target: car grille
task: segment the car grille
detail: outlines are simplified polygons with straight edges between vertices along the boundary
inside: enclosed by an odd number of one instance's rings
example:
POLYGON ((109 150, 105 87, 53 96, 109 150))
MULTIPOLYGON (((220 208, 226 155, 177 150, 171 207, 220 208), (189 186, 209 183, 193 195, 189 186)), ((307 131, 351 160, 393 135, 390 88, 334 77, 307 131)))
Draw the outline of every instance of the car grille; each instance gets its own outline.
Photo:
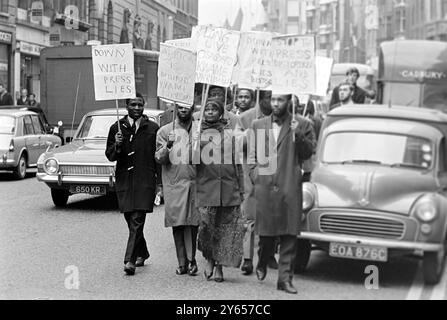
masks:
POLYGON ((395 220, 372 217, 368 216, 352 215, 322 215, 320 218, 320 227, 322 232, 340 234, 362 236, 389 239, 399 239, 403 237, 405 226, 403 222, 395 220))
POLYGON ((60 170, 63 175, 89 175, 108 176, 112 173, 114 172, 114 167, 108 166, 99 166, 79 165, 61 165, 60 170))

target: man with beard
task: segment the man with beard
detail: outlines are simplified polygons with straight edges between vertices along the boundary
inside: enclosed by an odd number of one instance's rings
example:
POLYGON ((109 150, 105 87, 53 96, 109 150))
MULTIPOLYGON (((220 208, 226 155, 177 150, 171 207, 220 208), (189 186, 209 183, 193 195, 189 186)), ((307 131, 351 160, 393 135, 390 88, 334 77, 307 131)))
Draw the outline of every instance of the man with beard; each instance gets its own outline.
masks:
POLYGON ((254 187, 254 194, 256 201, 256 211, 255 232, 260 237, 258 253, 259 257, 256 272, 258 280, 262 281, 266 278, 268 261, 274 251, 276 237, 280 238, 280 250, 277 289, 295 295, 297 291, 292 284, 296 251, 297 238, 302 220, 302 181, 300 162, 311 158, 315 142, 314 131, 310 122, 301 116, 297 115, 293 116, 288 112, 292 102, 292 95, 273 95, 271 102, 273 115, 254 121, 252 127, 255 137, 255 143, 250 143, 249 159, 250 167, 250 177, 254 187), (265 159, 259 159, 258 156, 265 159))
POLYGON ((340 102, 336 104, 331 106, 330 110, 332 110, 338 107, 345 105, 354 104, 354 102, 352 98, 354 88, 350 82, 348 81, 347 81, 341 84, 340 84, 338 92, 340 102))
POLYGON ((195 166, 191 164, 189 157, 192 126, 192 119, 193 107, 188 107, 178 106, 176 120, 162 127, 157 134, 157 148, 156 159, 162 166, 162 171, 163 189, 165 201, 165 227, 172 227, 174 240, 178 262, 177 275, 185 275, 183 274, 195 275, 198 271, 197 265, 195 257, 196 253, 196 244, 200 217, 195 204, 195 187, 196 171, 195 166))
POLYGON ((153 212, 153 207, 157 185, 161 185, 161 171, 155 160, 156 144, 156 134, 159 128, 155 122, 150 121, 148 117, 143 114, 145 102, 141 94, 137 93, 135 98, 126 100, 128 115, 121 119, 111 126, 107 140, 106 157, 111 161, 117 161, 116 168, 116 189, 120 211, 124 214, 129 230, 129 236, 124 261, 124 272, 129 275, 134 275, 136 268, 144 265, 144 261, 150 256, 144 236, 144 226, 147 213, 153 212))
MULTIPOLYGON (((366 102, 366 98, 371 95, 362 88, 357 85, 357 82, 360 77, 360 72, 356 67, 352 67, 347 71, 346 75, 347 77, 344 83, 350 83, 352 86, 352 101, 356 104, 363 104, 366 102)), ((342 102, 339 95, 339 91, 341 86, 340 84, 339 86, 334 88, 331 99, 330 106, 336 105, 342 102)))
MULTIPOLYGON (((247 224, 247 230, 245 234, 243 246, 244 254, 244 261, 241 268, 244 275, 251 275, 253 272, 253 261, 255 242, 255 236, 254 231, 256 211, 256 200, 253 193, 253 185, 249 177, 249 167, 247 159, 247 134, 252 125, 255 120, 263 118, 271 114, 271 91, 260 91, 260 97, 259 106, 250 109, 247 107, 255 102, 246 98, 255 96, 251 91, 244 89, 239 89, 238 99, 243 96, 244 103, 241 103, 240 111, 244 110, 240 115, 235 131, 236 138, 243 143, 243 153, 241 158, 244 176, 244 200, 242 204, 242 212, 247 224)), ((276 269, 277 263, 273 253, 268 263, 269 267, 276 269)))

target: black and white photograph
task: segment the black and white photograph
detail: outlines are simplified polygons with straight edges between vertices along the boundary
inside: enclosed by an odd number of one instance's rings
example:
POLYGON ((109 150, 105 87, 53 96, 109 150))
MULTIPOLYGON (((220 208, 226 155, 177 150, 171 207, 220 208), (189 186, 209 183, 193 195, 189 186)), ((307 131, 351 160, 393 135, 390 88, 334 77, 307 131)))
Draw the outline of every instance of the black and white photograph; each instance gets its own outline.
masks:
POLYGON ((0 301, 47 300, 168 301, 162 313, 172 317, 277 317, 280 308, 275 303, 286 301, 291 312, 298 301, 342 301, 447 300, 447 0, 0 0, 0 301))

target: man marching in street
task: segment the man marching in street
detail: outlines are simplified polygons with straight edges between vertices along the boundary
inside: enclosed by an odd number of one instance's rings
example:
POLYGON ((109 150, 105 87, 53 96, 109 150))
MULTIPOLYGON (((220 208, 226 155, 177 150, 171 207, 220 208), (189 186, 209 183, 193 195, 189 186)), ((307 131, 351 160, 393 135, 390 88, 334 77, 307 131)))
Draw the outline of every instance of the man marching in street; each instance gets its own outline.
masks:
POLYGON ((277 289, 295 295, 297 291, 293 285, 294 262, 296 255, 296 245, 302 219, 302 179, 300 163, 312 156, 315 140, 314 131, 310 122, 301 116, 292 117, 288 110, 292 102, 292 95, 278 95, 274 94, 271 101, 273 115, 254 121, 251 139, 255 139, 254 143, 250 142, 249 160, 250 166, 250 177, 254 186, 254 193, 256 200, 256 212, 255 231, 260 237, 256 275, 261 282, 265 279, 267 272, 267 265, 275 246, 275 237, 280 237, 280 250, 277 289))
POLYGON ((162 166, 162 171, 163 189, 165 201, 165 227, 172 227, 178 262, 177 275, 185 275, 183 274, 195 275, 198 271, 197 265, 195 257, 196 253, 196 244, 200 217, 195 204, 195 187, 196 171, 191 159, 189 159, 191 143, 192 118, 193 108, 178 106, 175 121, 162 127, 158 132, 157 137, 157 148, 156 159, 162 166), (183 154, 175 152, 184 150, 183 154))
POLYGON ((118 199, 119 209, 123 213, 128 225, 129 235, 124 261, 124 271, 129 275, 134 275, 136 268, 144 265, 144 261, 150 256, 144 236, 144 228, 146 213, 152 213, 157 186, 161 185, 161 167, 155 162, 156 142, 156 135, 159 128, 157 124, 151 121, 143 114, 145 102, 141 94, 137 93, 135 98, 126 100, 128 115, 121 119, 110 127, 107 143, 106 155, 109 161, 117 161, 116 168, 116 191, 118 199))

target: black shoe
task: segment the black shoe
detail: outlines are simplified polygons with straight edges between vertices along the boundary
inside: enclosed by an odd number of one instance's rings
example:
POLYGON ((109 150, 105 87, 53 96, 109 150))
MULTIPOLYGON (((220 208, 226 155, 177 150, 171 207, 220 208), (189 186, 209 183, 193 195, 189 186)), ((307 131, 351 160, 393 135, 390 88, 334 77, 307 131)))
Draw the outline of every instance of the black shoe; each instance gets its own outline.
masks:
POLYGON ((277 285, 277 289, 281 291, 284 291, 289 294, 296 294, 298 293, 296 289, 294 287, 292 283, 293 282, 279 282, 277 285))
POLYGON ((267 273, 267 269, 266 267, 262 267, 258 265, 256 269, 256 274, 259 281, 261 281, 265 280, 267 273))
POLYGON ((216 268, 215 276, 214 278, 215 282, 216 282, 220 283, 224 281, 222 266, 221 265, 217 265, 216 268))
POLYGON ((271 269, 277 270, 278 268, 278 264, 274 256, 273 256, 269 259, 268 266, 271 269))
POLYGON ((185 275, 188 271, 186 266, 179 266, 176 270, 176 274, 179 275, 185 275))
POLYGON ((241 268, 242 272, 243 270, 243 275, 251 275, 253 272, 253 264, 251 259, 244 259, 244 262, 241 268))
POLYGON ((135 264, 136 267, 143 267, 146 259, 141 257, 138 257, 135 264))
POLYGON ((190 262, 189 261, 188 269, 187 271, 190 276, 194 276, 197 275, 198 271, 198 269, 196 261, 195 260, 190 262))
POLYGON ((127 275, 134 275, 135 273, 136 268, 134 263, 130 262, 127 262, 124 267, 124 270, 127 275))

